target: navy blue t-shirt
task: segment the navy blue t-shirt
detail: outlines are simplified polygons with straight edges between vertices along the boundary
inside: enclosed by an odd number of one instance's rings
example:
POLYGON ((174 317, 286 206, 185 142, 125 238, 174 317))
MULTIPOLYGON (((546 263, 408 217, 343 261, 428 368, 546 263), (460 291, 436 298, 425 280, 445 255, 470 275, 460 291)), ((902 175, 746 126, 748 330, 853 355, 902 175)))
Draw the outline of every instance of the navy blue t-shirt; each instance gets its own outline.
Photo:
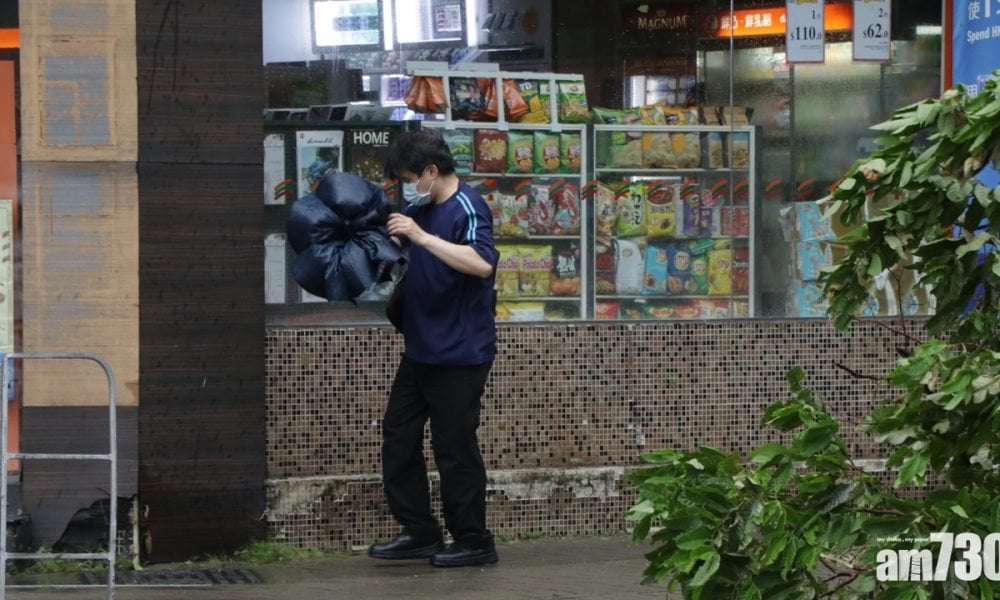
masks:
POLYGON ((498 254, 494 246, 491 211, 482 196, 461 180, 456 193, 442 203, 407 208, 406 213, 425 231, 449 242, 470 246, 495 270, 488 278, 460 273, 422 247, 410 244, 404 311, 405 358, 422 364, 462 366, 483 364, 494 360, 496 349, 496 331, 494 315, 494 282, 498 254))

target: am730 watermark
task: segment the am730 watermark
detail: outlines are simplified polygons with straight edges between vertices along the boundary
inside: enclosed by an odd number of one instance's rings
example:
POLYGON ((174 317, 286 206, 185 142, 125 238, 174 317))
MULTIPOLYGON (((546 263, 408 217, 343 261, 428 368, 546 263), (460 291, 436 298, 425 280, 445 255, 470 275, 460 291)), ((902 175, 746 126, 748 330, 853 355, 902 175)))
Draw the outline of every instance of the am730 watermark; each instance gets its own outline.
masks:
POLYGON ((975 533, 936 532, 931 534, 923 541, 941 545, 936 548, 881 550, 876 555, 876 579, 883 582, 898 581, 945 581, 952 571, 957 579, 964 581, 976 581, 983 577, 993 581, 1000 581, 1000 533, 990 533, 985 538, 975 533))

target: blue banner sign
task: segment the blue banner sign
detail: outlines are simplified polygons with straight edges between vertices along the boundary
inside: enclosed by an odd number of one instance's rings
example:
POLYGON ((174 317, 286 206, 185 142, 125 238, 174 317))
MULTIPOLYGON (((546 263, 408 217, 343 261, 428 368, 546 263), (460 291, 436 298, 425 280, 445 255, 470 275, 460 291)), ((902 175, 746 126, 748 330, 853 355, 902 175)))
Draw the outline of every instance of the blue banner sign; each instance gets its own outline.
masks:
MULTIPOLYGON (((976 95, 982 90, 985 83, 994 71, 1000 68, 1000 0, 953 0, 953 42, 952 63, 953 83, 965 85, 968 95, 976 95)), ((1000 175, 994 170, 988 168, 977 178, 987 186, 993 187, 1000 183, 1000 175)))

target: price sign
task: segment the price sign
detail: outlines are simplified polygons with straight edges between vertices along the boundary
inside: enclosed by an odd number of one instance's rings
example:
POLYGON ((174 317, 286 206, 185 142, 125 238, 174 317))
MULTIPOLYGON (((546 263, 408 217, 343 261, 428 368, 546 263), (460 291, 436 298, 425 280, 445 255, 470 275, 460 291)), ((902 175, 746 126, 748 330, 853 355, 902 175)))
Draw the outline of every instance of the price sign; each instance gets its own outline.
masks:
POLYGON ((853 47, 854 59, 861 61, 890 61, 891 35, 890 31, 891 15, 891 0, 854 0, 853 47))
POLYGON ((825 57, 824 0, 786 0, 786 15, 787 21, 786 38, 787 62, 791 63, 802 62, 823 62, 825 57))

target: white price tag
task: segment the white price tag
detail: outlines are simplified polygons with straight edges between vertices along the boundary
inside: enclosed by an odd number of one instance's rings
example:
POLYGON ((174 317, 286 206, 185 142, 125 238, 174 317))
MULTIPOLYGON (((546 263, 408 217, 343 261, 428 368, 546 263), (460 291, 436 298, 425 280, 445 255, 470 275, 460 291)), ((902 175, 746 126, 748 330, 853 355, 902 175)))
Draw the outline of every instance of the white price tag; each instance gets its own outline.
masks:
POLYGON ((853 45, 854 59, 861 61, 890 61, 891 32, 890 28, 891 20, 891 0, 854 0, 853 7, 854 20, 853 27, 853 45))
POLYGON ((792 63, 812 62, 817 64, 825 61, 824 0, 786 0, 786 38, 787 62, 792 63))

